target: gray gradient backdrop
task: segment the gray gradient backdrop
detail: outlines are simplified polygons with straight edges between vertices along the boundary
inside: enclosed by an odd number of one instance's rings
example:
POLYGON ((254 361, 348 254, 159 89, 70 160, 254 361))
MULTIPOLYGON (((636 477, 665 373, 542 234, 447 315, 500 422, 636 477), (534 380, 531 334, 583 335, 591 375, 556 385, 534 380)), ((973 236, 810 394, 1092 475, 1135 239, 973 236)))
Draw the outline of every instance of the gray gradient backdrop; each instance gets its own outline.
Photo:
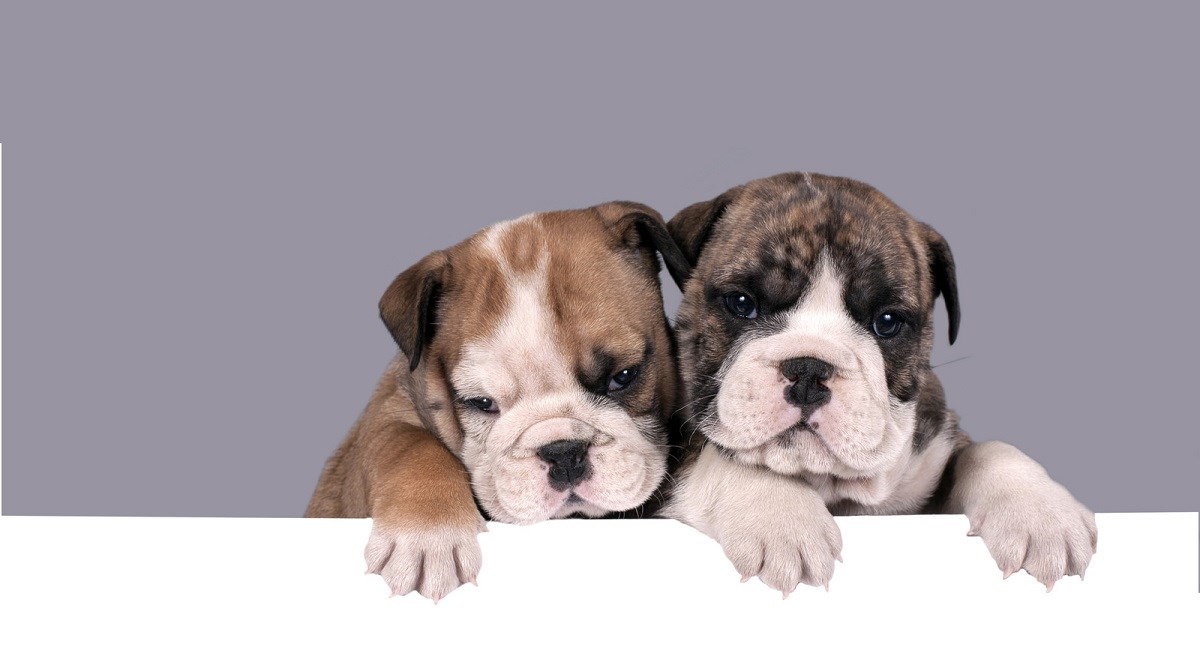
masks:
POLYGON ((0 16, 0 138, 4 145, 3 514, 299 516, 324 461, 361 410, 395 347, 376 315, 376 301, 393 276, 430 250, 450 245, 489 223, 534 210, 585 206, 612 198, 648 202, 667 215, 751 178, 789 170, 820 171, 865 179, 947 236, 959 263, 964 321, 958 345, 947 347, 942 313, 934 363, 968 357, 938 370, 968 431, 978 439, 1004 438, 1025 450, 1098 511, 1197 510, 1199 441, 1192 414, 1197 390, 1196 189, 1198 166, 1197 4, 1098 7, 1096 3, 805 5, 703 9, 687 4, 517 5, 413 7, 375 3, 205 2, 182 8, 155 3, 30 3, 5 3, 0 16))

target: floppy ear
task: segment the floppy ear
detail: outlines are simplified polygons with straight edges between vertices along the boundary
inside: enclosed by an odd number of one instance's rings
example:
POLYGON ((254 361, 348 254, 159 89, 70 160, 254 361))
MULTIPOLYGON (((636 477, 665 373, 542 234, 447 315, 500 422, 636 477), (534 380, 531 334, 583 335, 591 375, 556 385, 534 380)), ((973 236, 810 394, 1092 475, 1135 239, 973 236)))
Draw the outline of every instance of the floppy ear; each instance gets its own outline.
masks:
POLYGON ((940 294, 943 298, 949 318, 949 341, 952 345, 957 337, 961 316, 957 288, 955 264, 947 241, 936 231, 926 224, 922 224, 927 246, 930 269, 934 283, 934 300, 940 294))
POLYGON ((671 236, 688 262, 694 267, 697 263, 701 252, 710 235, 715 224, 724 214, 729 205, 735 200, 742 190, 742 185, 729 190, 712 200, 696 203, 683 209, 668 222, 667 227, 671 236))
POLYGON ((669 273, 677 285, 681 287, 691 273, 691 266, 672 239, 660 214, 646 205, 633 202, 617 201, 594 206, 622 244, 648 251, 654 261, 652 268, 656 276, 660 269, 657 259, 653 257, 656 251, 661 256, 669 273))
POLYGON ((410 373, 418 367, 424 348, 433 337, 437 302, 449 270, 448 258, 442 250, 430 254, 396 277, 384 293, 379 303, 380 317, 396 342, 409 360, 410 373))

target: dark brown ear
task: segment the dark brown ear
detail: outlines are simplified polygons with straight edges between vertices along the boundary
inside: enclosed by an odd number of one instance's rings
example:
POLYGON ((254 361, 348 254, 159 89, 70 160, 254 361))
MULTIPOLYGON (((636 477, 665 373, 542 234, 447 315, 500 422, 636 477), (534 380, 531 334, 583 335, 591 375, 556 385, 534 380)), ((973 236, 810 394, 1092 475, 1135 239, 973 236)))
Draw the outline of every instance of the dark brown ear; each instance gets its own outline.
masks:
POLYGON ((649 252, 653 271, 656 275, 660 269, 654 253, 661 255, 669 273, 677 285, 681 287, 691 273, 691 266, 672 239, 660 214, 648 206, 633 202, 617 201, 594 206, 605 221, 624 245, 649 252))
POLYGON ((383 295, 379 303, 380 317, 396 342, 408 359, 410 372, 418 367, 424 348, 433 337, 437 302, 449 271, 448 256, 442 251, 437 251, 428 255, 395 278, 383 295))
POLYGON ((947 241, 936 231, 926 224, 922 224, 929 254, 928 258, 934 285, 934 300, 940 294, 943 298, 949 318, 949 341, 952 345, 957 337, 961 316, 957 287, 955 263, 947 241))
POLYGON ((667 225, 669 233, 688 262, 694 267, 698 262, 701 252, 711 233, 714 226, 724 214, 729 205, 735 200, 742 190, 742 185, 729 190, 712 200, 696 203, 683 209, 670 220, 667 225))

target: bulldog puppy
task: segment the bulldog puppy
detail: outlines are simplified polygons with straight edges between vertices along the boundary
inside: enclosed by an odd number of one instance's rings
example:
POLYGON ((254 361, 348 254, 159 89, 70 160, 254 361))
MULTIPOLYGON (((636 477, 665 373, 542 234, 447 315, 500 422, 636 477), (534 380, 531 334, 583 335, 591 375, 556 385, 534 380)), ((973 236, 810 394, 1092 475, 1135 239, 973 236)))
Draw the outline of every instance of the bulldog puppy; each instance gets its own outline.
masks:
POLYGON ((871 186, 850 179, 792 172, 754 181, 684 209, 667 224, 694 270, 687 282, 676 324, 687 422, 693 432, 672 498, 665 511, 715 538, 746 580, 752 575, 787 594, 800 583, 827 586, 841 550, 841 535, 831 514, 966 513, 972 535, 980 535, 1006 577, 1022 567, 1050 588, 1062 575, 1083 575, 1097 544, 1094 515, 1025 454, 1002 442, 972 443, 946 405, 942 387, 930 367, 935 299, 941 294, 949 314, 949 340, 955 341, 960 319, 954 262, 947 242, 929 226, 915 220, 871 186))
POLYGON ((642 204, 613 202, 582 210, 536 213, 489 227, 456 246, 430 254, 394 279, 380 301, 380 316, 400 348, 362 415, 325 466, 305 515, 312 517, 370 517, 375 521, 365 553, 369 571, 381 574, 396 595, 416 591, 436 601, 463 583, 475 581, 481 562, 478 540, 484 519, 523 524, 570 516, 599 517, 634 510, 645 515, 668 467, 668 431, 664 423, 675 410, 678 381, 673 338, 661 303, 658 252, 675 278, 684 278, 690 269, 670 237, 660 215, 642 204))

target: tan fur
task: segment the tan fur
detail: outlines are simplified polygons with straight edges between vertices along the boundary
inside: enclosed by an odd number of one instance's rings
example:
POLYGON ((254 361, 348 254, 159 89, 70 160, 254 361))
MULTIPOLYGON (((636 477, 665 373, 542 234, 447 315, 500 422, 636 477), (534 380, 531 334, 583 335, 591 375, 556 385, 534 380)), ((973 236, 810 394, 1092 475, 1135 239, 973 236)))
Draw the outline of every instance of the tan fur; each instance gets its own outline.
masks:
POLYGON ((663 480, 667 441, 663 425, 675 408, 678 386, 673 343, 661 302, 656 251, 662 253, 674 278, 691 271, 667 233, 660 215, 642 204, 616 202, 583 210, 537 213, 489 227, 449 249, 431 253, 394 279, 380 301, 380 315, 401 349, 386 370, 364 412, 326 464, 304 515, 311 517, 372 517, 374 530, 366 551, 369 569, 381 574, 397 594, 415 590, 435 599, 474 577, 480 560, 475 536, 483 520, 475 499, 486 508, 498 508, 492 473, 479 474, 479 436, 491 436, 480 425, 480 413, 462 402, 481 395, 456 395, 453 378, 478 372, 480 356, 488 363, 502 363, 490 377, 517 373, 494 394, 496 404, 517 404, 519 399, 575 393, 564 406, 593 400, 577 381, 595 370, 607 386, 609 374, 639 364, 638 382, 605 403, 609 412, 620 414, 635 440, 608 448, 612 435, 596 443, 596 457, 612 458, 640 447, 651 451, 636 488, 608 486, 594 490, 597 499, 608 499, 622 510, 637 506, 663 480), (604 355, 618 368, 595 366, 604 355))
POLYGON ((399 525, 426 526, 441 523, 474 526, 478 518, 465 469, 460 461, 435 437, 422 427, 409 398, 403 394, 393 375, 403 369, 404 359, 398 355, 380 381, 366 410, 325 466, 317 487, 305 513, 305 517, 383 517, 399 525))

